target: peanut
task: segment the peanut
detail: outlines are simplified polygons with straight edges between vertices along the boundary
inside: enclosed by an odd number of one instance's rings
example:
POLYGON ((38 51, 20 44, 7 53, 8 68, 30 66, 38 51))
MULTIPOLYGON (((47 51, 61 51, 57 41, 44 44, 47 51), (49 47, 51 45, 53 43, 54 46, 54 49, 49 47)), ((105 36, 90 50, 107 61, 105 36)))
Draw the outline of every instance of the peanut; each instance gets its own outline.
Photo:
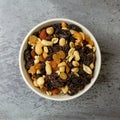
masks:
POLYGON ((71 48, 68 52, 68 55, 71 56, 74 54, 75 48, 71 48))
POLYGON ((84 64, 83 65, 83 69, 86 73, 91 74, 92 74, 92 70, 89 68, 91 67, 89 67, 84 64))
POLYGON ((48 53, 48 49, 46 45, 43 49, 44 49, 44 52, 48 53))
POLYGON ((89 44, 88 44, 85 46, 89 48, 92 49, 92 46, 89 44))
POLYGON ((64 62, 62 62, 58 64, 58 67, 66 66, 66 63, 64 62))
POLYGON ((94 67, 94 63, 91 63, 90 66, 91 69, 95 68, 94 67))
POLYGON ((54 43, 55 45, 58 41, 58 38, 52 38, 53 45, 54 43))
POLYGON ((60 78, 64 80, 68 79, 67 78, 67 74, 63 72, 60 73, 60 78))
POLYGON ((70 32, 72 34, 73 34, 77 31, 71 29, 70 32))
POLYGON ((61 66, 60 68, 59 66, 59 71, 61 72, 65 72, 65 66, 61 66))
POLYGON ((37 84, 40 86, 42 86, 44 83, 44 78, 43 77, 39 77, 37 80, 37 84))
POLYGON ((61 23, 62 29, 67 28, 67 24, 64 22, 61 23))
POLYGON ((52 27, 48 27, 46 30, 46 31, 48 35, 52 35, 54 32, 54 28, 52 27))
POLYGON ((53 44, 53 42, 52 41, 42 40, 43 41, 41 43, 45 46, 52 46, 53 44))
POLYGON ((42 45, 40 41, 38 41, 35 47, 35 52, 39 55, 41 55, 43 51, 42 49, 42 45))
POLYGON ((68 91, 68 86, 64 86, 66 87, 62 87, 61 89, 64 94, 66 94, 68 91))
POLYGON ((71 71, 77 73, 79 70, 79 68, 72 68, 71 71))
POLYGON ((79 61, 80 60, 80 56, 78 51, 74 51, 74 55, 75 61, 79 61))
POLYGON ((52 70, 51 66, 47 60, 46 62, 46 66, 45 67, 46 73, 47 75, 51 75, 52 74, 52 70))
POLYGON ((78 67, 79 66, 79 62, 75 61, 72 61, 72 65, 75 67, 78 67))
POLYGON ((72 48, 76 45, 72 42, 69 43, 70 48, 72 48))
POLYGON ((33 84, 35 87, 39 87, 38 83, 37 85, 37 80, 35 80, 34 79, 33 84))
POLYGON ((59 45, 62 46, 64 46, 66 44, 66 40, 63 38, 62 37, 59 41, 59 45))

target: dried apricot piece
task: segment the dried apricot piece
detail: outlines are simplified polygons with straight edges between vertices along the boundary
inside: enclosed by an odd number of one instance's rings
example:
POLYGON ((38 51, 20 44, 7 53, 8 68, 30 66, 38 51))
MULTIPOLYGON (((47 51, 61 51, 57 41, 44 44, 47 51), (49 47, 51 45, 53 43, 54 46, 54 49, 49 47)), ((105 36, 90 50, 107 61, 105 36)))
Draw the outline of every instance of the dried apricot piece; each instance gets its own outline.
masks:
POLYGON ((39 36, 41 40, 42 39, 46 39, 47 33, 46 34, 46 29, 42 29, 39 36))
POLYGON ((39 57, 39 61, 42 62, 46 61, 45 60, 41 54, 39 57))
POLYGON ((53 54, 53 57, 52 55, 54 62, 55 60, 58 65, 60 63, 60 59, 59 55, 55 54, 53 54))
POLYGON ((41 64, 39 63, 34 65, 36 71, 37 70, 39 69, 41 64))
POLYGON ((82 35, 78 32, 74 32, 73 37, 77 39, 78 40, 82 41, 82 35))
POLYGON ((28 73, 33 74, 31 75, 35 74, 36 71, 35 66, 31 66, 29 70, 28 69, 28 73))
POLYGON ((53 69, 53 70, 57 70, 58 69, 57 65, 58 65, 54 60, 50 62, 51 66, 53 69))

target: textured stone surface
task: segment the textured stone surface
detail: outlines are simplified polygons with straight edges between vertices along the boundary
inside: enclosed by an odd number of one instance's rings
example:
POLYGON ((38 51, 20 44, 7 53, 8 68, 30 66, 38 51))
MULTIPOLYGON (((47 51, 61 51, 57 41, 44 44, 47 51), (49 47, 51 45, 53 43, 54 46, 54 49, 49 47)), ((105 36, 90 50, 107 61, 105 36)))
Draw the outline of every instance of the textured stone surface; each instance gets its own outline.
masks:
POLYGON ((0 0, 0 120, 57 120, 116 120, 120 120, 120 1, 118 0, 55 0, 0 0), (95 36, 101 48, 102 54, 102 67, 101 72, 97 81, 95 84, 87 93, 80 97, 71 101, 61 102, 50 101, 42 98, 37 95, 30 90, 27 86, 23 80, 19 70, 18 61, 19 50, 22 42, 25 36, 29 30, 39 23, 47 19, 56 17, 63 17, 72 19, 77 21, 86 26, 95 36))

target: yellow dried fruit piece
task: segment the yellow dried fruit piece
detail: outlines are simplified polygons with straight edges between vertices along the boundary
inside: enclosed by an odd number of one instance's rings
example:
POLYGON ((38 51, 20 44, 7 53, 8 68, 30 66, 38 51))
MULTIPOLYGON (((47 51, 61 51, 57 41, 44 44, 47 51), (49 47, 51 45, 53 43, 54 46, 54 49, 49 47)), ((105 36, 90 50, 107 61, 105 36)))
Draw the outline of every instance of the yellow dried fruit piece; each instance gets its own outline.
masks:
POLYGON ((92 46, 94 45, 94 42, 93 42, 88 34, 84 34, 85 36, 86 41, 92 46))
POLYGON ((78 32, 74 32, 73 37, 77 39, 78 40, 82 41, 83 40, 82 35, 78 32))
POLYGON ((63 72, 60 73, 60 78, 64 80, 68 79, 67 78, 67 74, 63 72))
POLYGON ((52 54, 54 55, 52 57, 54 61, 58 64, 60 63, 60 56, 56 54, 52 54))
POLYGON ((35 52, 39 55, 41 55, 43 51, 42 48, 42 46, 41 41, 38 41, 35 47, 35 52))
POLYGON ((30 45, 35 46, 38 40, 38 39, 35 35, 31 35, 29 38, 28 43, 30 45))
POLYGON ((67 28, 67 26, 66 22, 62 22, 61 24, 62 28, 67 28))
POLYGON ((63 59, 65 58, 65 54, 61 49, 58 53, 57 51, 58 56, 62 59, 63 59))
POLYGON ((28 73, 33 74, 31 75, 35 74, 36 71, 35 66, 31 66, 29 70, 28 69, 28 73))

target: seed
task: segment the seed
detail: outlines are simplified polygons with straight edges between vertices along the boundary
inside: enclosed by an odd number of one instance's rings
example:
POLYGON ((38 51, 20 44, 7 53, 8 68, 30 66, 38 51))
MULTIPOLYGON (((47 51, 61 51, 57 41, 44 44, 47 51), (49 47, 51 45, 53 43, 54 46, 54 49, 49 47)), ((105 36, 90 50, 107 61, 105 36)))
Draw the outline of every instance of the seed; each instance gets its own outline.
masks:
POLYGON ((46 31, 48 35, 52 35, 54 32, 54 28, 52 27, 48 27, 46 30, 46 31))
POLYGON ((72 65, 76 67, 80 66, 79 65, 79 62, 75 61, 72 61, 72 65))
POLYGON ((46 62, 46 66, 45 67, 46 73, 47 75, 51 75, 52 74, 52 70, 51 66, 47 60, 46 62))
POLYGON ((66 87, 62 87, 61 89, 64 94, 66 94, 68 91, 68 86, 64 86, 66 87))
POLYGON ((59 66, 59 71, 61 72, 65 72, 65 66, 61 66, 60 68, 59 66))
POLYGON ((43 49, 44 49, 44 52, 48 53, 48 49, 46 45, 43 49))
POLYGON ((37 80, 35 80, 34 79, 33 84, 35 87, 39 87, 38 83, 37 85, 37 80))
POLYGON ((62 37, 59 41, 59 45, 62 46, 64 46, 66 44, 66 40, 63 38, 62 37))
POLYGON ((64 62, 62 62, 58 64, 58 67, 66 66, 66 63, 64 62))
POLYGON ((67 78, 67 74, 63 72, 61 73, 60 74, 60 78, 64 80, 68 79, 67 78))
POLYGON ((79 68, 72 68, 71 71, 77 73, 79 70, 79 68))
POLYGON ((52 41, 42 40, 43 41, 41 43, 45 46, 52 46, 53 44, 53 42, 52 41))
POLYGON ((55 45, 58 41, 58 38, 52 38, 53 45, 54 43, 55 45))
POLYGON ((74 51, 74 53, 75 61, 79 61, 80 60, 80 56, 78 51, 74 51))
POLYGON ((92 74, 92 70, 89 68, 91 67, 89 67, 84 64, 83 65, 83 69, 86 73, 91 74, 92 74))

